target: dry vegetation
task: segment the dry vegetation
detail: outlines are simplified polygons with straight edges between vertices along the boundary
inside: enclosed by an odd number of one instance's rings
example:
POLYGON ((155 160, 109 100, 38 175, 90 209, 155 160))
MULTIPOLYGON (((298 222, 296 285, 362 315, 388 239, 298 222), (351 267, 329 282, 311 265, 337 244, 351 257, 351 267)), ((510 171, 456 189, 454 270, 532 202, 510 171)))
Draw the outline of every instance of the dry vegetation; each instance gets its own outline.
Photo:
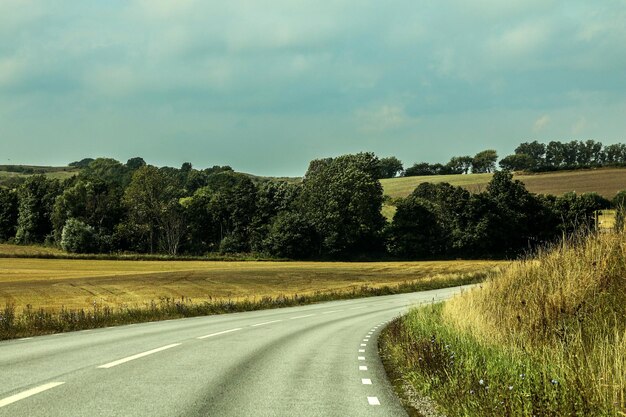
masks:
MULTIPOLYGON (((531 193, 561 195, 567 192, 574 191, 578 193, 595 192, 610 199, 619 191, 626 188, 626 169, 620 168, 604 168, 606 169, 583 170, 543 173, 537 174, 515 175, 514 179, 522 181, 531 193)), ((471 174, 465 175, 422 176, 387 179, 381 180, 385 194, 394 197, 404 197, 410 194, 421 182, 447 182, 456 186, 461 186, 472 192, 478 192, 485 189, 491 178, 492 174, 471 174)))
POLYGON ((408 317, 394 324, 386 336, 387 350, 395 367, 399 367, 418 389, 434 397, 451 415, 512 416, 540 415, 555 416, 572 415, 583 416, 626 415, 626 401, 626 235, 607 232, 578 242, 570 242, 539 254, 537 258, 515 262, 501 273, 495 275, 480 287, 442 306, 413 311, 408 317))
POLYGON ((19 310, 28 305, 38 308, 57 310, 63 306, 70 309, 89 308, 94 302, 105 306, 135 305, 139 306, 161 298, 189 298, 199 301, 221 299, 235 299, 270 297, 309 294, 322 291, 349 291, 362 286, 377 287, 400 284, 408 281, 442 282, 461 275, 484 271, 502 263, 491 261, 443 261, 421 262, 355 263, 277 262, 219 262, 197 261, 126 261, 0 258, 0 305, 10 302, 19 310))

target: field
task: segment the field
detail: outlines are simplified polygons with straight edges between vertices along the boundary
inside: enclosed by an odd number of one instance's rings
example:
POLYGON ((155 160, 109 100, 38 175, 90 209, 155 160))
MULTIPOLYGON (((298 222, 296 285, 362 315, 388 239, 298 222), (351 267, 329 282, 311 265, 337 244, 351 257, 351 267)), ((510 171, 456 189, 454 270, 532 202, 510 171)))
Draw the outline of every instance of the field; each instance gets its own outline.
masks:
MULTIPOLYGON (((578 193, 595 192, 607 198, 611 198, 619 191, 626 188, 626 169, 612 168, 604 169, 567 171, 534 174, 515 175, 514 178, 522 181, 531 192, 539 194, 546 194, 561 195, 567 192, 574 191, 578 193)), ((394 197, 404 197, 410 194, 421 182, 447 182, 456 186, 461 186, 472 192, 484 191, 493 174, 469 174, 461 175, 423 176, 386 179, 381 180, 385 194, 394 197)))
POLYGON ((381 340, 382 352, 394 377, 411 386, 413 391, 434 399, 447 415, 514 416, 626 416, 626 305, 624 282, 626 271, 626 235, 619 233, 603 233, 586 238, 568 241, 540 254, 535 258, 516 261, 478 287, 442 305, 412 310, 407 316, 397 320, 386 330, 381 340))
POLYGON ((0 306, 10 301, 19 310, 27 305, 56 311, 63 306, 70 309, 89 308, 95 304, 115 307, 124 305, 139 306, 163 298, 190 298, 195 301, 222 299, 238 299, 310 294, 319 291, 348 291, 362 286, 379 287, 385 285, 395 285, 410 281, 444 281, 456 276, 484 271, 503 263, 488 261, 456 261, 365 263, 267 262, 156 261, 111 261, 44 259, 22 259, 0 258, 0 306))
MULTIPOLYGON (((76 168, 68 167, 57 167, 31 166, 21 165, 15 167, 21 169, 31 169, 38 173, 42 173, 48 177, 63 180, 76 175, 80 171, 76 168)), ((7 185, 13 185, 34 174, 31 173, 15 172, 14 167, 5 165, 0 165, 0 186, 7 185)))

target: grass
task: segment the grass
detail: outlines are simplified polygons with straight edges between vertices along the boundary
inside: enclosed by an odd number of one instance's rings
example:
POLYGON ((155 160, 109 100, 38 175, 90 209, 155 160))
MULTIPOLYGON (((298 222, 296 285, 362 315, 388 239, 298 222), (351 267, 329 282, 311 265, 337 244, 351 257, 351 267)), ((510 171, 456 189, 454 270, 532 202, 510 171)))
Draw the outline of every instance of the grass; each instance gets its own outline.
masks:
MULTIPOLYGON (((28 166, 24 165, 23 168, 31 168, 35 170, 39 173, 42 173, 49 178, 63 180, 75 176, 79 172, 79 168, 67 167, 58 167, 36 166, 28 166)), ((0 186, 7 185, 14 185, 35 174, 28 174, 6 170, 11 168, 5 165, 0 165, 0 186)))
POLYGON ((411 311, 409 315, 393 323, 382 336, 381 348, 389 367, 417 391, 434 399, 449 416, 625 416, 626 411, 626 287, 623 280, 626 275, 626 238, 625 234, 607 233, 592 236, 585 240, 569 242, 541 253, 535 258, 514 262, 502 272, 495 274, 483 285, 445 304, 411 311))
MULTIPOLYGON (((529 191, 539 194, 546 194, 561 195, 567 192, 574 191, 578 193, 595 192, 610 199, 619 191, 626 188, 626 168, 605 168, 601 169, 566 171, 521 175, 517 174, 513 177, 523 182, 529 191)), ((453 185, 463 187, 472 192, 479 192, 485 189, 493 174, 470 174, 465 175, 422 176, 387 179, 380 180, 385 194, 394 197, 404 197, 410 194, 421 182, 447 182, 453 185)))
POLYGON ((6 305, 4 317, 13 317, 12 325, 2 330, 2 315, 0 311, 0 339, 7 338, 139 321, 304 304, 318 301, 405 292, 459 285, 480 281, 489 270, 504 263, 489 261, 454 261, 358 263, 161 261, 122 261, 0 258, 0 305, 6 305))

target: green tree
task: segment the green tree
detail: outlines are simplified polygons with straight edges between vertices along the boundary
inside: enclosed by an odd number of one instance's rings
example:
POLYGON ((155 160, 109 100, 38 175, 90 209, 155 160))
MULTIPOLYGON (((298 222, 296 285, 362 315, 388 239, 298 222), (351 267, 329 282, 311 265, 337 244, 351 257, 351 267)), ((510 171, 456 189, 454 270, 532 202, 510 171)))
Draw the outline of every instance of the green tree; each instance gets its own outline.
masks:
POLYGON ((500 167, 504 170, 511 171, 520 171, 527 170, 533 168, 537 165, 533 158, 526 154, 514 154, 506 157, 502 159, 499 163, 500 167))
POLYGON ((264 251, 273 256, 284 258, 297 259, 305 259, 310 257, 315 253, 317 244, 315 240, 316 236, 314 228, 301 214, 297 212, 283 211, 275 217, 270 225, 269 232, 263 243, 263 247, 264 251))
POLYGON ((489 173, 495 171, 495 166, 498 156, 496 150, 485 150, 476 154, 473 159, 472 164, 472 173, 489 173))
POLYGON ((42 243, 52 231, 52 227, 51 216, 53 209, 54 202, 61 189, 60 184, 57 180, 49 180, 43 175, 35 175, 28 178, 18 189, 18 220, 15 241, 19 244, 42 243))
POLYGON ((62 234, 60 244, 63 250, 72 253, 92 253, 98 248, 96 234, 93 228, 79 220, 71 218, 67 220, 67 221, 62 230, 62 234))
POLYGON ((0 188, 0 242, 6 241, 14 237, 16 232, 18 215, 18 202, 17 193, 13 190, 2 188, 0 188))
POLYGON ((397 157, 391 156, 392 157, 383 158, 379 160, 380 171, 379 178, 393 178, 403 173, 403 164, 397 157))
POLYGON ((471 169, 472 165, 473 158, 470 156, 462 156, 458 157, 452 157, 446 166, 448 170, 449 170, 451 174, 468 174, 469 170, 471 169))
POLYGON ((346 155, 333 159, 329 162, 315 166, 314 170, 308 172, 298 202, 298 206, 307 222, 312 225, 319 239, 320 245, 317 255, 327 255, 338 256, 366 252, 376 250, 381 243, 380 236, 385 220, 381 213, 383 198, 382 187, 376 177, 378 162, 373 154, 346 155))
POLYGON ((447 245, 446 239, 447 235, 446 226, 441 222, 441 218, 437 214, 437 209, 433 203, 412 195, 399 202, 389 231, 388 248, 393 255, 405 258, 416 259, 427 258, 444 253, 447 245))

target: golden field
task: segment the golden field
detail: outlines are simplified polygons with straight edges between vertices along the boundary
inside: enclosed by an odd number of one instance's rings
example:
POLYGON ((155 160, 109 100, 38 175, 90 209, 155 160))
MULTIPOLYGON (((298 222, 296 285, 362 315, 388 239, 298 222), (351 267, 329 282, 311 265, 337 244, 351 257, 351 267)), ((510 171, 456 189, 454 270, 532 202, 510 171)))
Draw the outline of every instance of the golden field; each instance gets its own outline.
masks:
MULTIPOLYGON (((530 192, 541 194, 561 195, 567 192, 574 191, 578 193, 595 192, 609 199, 615 196, 617 192, 626 188, 626 168, 605 168, 601 169, 566 171, 532 174, 514 175, 514 179, 522 181, 530 192)), ((385 194, 394 197, 404 197, 410 194, 420 183, 427 182, 439 183, 444 182, 463 187, 472 192, 484 191, 493 174, 469 174, 463 175, 421 176, 386 179, 380 180, 385 194)))
POLYGON ((19 311, 28 305, 53 311, 63 307, 73 309, 92 307, 94 303, 111 306, 141 306, 164 297, 175 298, 185 297, 197 301, 223 299, 237 300, 256 297, 301 294, 311 294, 318 291, 348 291, 362 286, 377 287, 400 284, 409 281, 445 281, 460 275, 483 272, 506 263, 495 261, 456 261, 343 263, 339 262, 246 262, 208 261, 132 261, 0 258, 0 304, 13 303, 19 311))

